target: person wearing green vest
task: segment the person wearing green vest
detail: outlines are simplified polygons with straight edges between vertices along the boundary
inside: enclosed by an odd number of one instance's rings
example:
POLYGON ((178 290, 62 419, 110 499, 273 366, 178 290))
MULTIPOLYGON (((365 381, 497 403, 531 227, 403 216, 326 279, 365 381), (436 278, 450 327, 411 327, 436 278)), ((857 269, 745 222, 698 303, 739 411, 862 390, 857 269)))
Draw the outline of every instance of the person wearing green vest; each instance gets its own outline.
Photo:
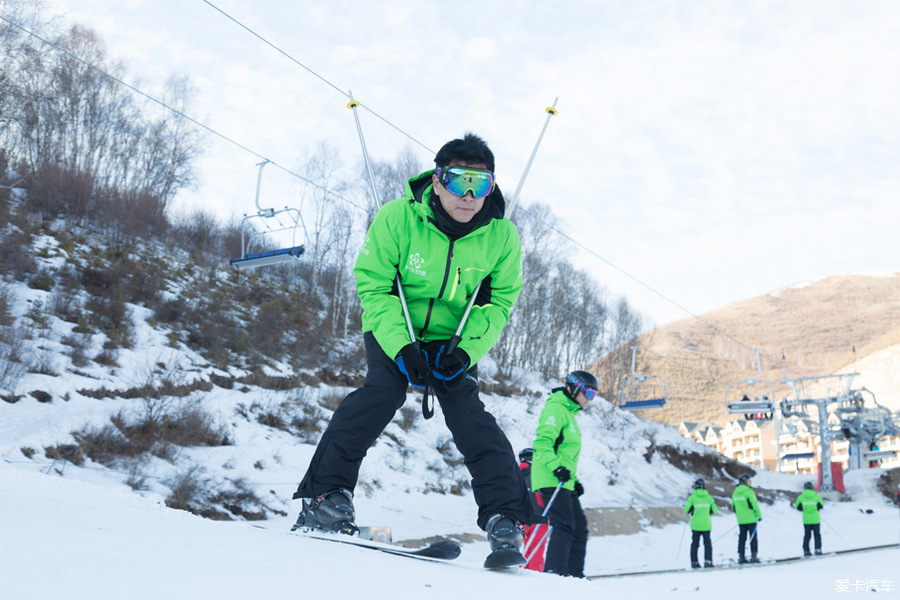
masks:
POLYGON ((312 529, 351 534, 358 532, 353 497, 363 458, 407 399, 409 386, 432 392, 439 402, 446 424, 472 478, 472 492, 478 508, 477 525, 486 532, 491 551, 521 552, 523 521, 531 515, 528 496, 511 444, 491 413, 480 399, 477 366, 499 339, 522 288, 521 245, 516 226, 505 216, 506 203, 494 176, 494 155, 484 140, 470 132, 444 144, 434 158, 435 168, 408 179, 404 196, 386 203, 377 210, 358 254, 353 271, 362 312, 362 330, 367 366, 364 385, 351 393, 336 408, 293 498, 303 501, 294 529, 312 529), (457 345, 455 335, 470 305, 457 345))
POLYGON ((814 547, 816 555, 822 555, 822 544, 820 528, 821 520, 820 512, 824 507, 824 502, 820 495, 816 492, 811 482, 805 482, 803 491, 798 497, 795 504, 795 508, 802 513, 804 528, 803 548, 804 556, 811 556, 810 549, 810 539, 814 536, 814 547))
POLYGON ((739 528, 738 547, 738 563, 743 564, 749 562, 758 564, 758 524, 762 519, 758 501, 756 495, 750 486, 752 482, 749 474, 744 473, 739 476, 739 482, 732 495, 732 508, 736 516, 739 528), (745 549, 748 538, 752 557, 747 561, 745 553, 745 549))
POLYGON ((713 554, 711 535, 712 524, 711 515, 718 511, 714 500, 705 487, 705 482, 704 478, 698 478, 694 483, 694 490, 685 503, 684 512, 690 515, 690 524, 692 532, 692 541, 690 549, 691 568, 700 568, 698 554, 701 538, 704 544, 704 567, 709 568, 714 567, 712 558, 713 554))
POLYGON ((543 571, 564 576, 583 577, 588 531, 587 520, 579 499, 585 491, 576 474, 583 439, 575 418, 597 394, 598 382, 595 376, 587 371, 577 370, 566 375, 564 387, 555 388, 549 396, 541 413, 532 446, 534 450, 531 471, 531 488, 541 495, 543 506, 548 507, 547 516, 551 529, 543 571))

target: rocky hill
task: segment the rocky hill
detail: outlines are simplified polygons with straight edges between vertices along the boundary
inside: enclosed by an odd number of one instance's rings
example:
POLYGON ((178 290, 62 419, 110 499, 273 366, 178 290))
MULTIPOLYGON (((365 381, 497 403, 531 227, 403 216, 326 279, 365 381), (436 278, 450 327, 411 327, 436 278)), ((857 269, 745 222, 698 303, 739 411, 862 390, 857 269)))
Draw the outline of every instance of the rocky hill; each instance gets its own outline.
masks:
MULTIPOLYGON (((745 381, 758 376, 754 348, 759 349, 762 380, 772 380, 777 398, 784 397, 790 390, 780 381, 786 377, 816 376, 841 372, 859 372, 853 387, 863 385, 874 392, 879 402, 895 410, 900 409, 900 316, 900 272, 867 275, 844 275, 793 285, 750 299, 732 304, 695 318, 684 319, 655 329, 639 339, 637 373, 661 376, 666 383, 670 397, 668 407, 641 415, 666 423, 706 420, 721 423, 731 419, 724 407, 730 382, 745 381)), ((751 396, 763 394, 765 386, 735 386, 732 393, 748 390, 751 396)))

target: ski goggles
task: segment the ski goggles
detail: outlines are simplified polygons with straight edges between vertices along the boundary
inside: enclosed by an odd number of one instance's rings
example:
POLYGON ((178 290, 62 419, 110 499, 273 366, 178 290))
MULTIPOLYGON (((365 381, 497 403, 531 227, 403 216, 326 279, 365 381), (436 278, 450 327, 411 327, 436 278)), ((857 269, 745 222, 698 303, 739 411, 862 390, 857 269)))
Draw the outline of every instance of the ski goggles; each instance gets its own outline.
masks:
POLYGON ((598 394, 598 390, 592 387, 586 386, 574 378, 567 375, 566 378, 567 382, 571 384, 580 391, 583 392, 587 400, 593 400, 596 396, 598 394))
POLYGON ((439 181, 451 194, 462 197, 469 193, 476 199, 483 198, 490 194, 494 187, 494 174, 488 170, 474 169, 459 167, 437 167, 436 172, 439 181))

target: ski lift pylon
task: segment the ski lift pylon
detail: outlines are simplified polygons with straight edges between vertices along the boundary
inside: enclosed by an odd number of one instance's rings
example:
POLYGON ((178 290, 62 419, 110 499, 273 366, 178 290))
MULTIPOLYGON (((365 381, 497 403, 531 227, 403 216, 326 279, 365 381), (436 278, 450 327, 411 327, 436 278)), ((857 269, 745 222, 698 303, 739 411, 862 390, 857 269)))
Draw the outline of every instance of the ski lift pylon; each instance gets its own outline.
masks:
POLYGON ((619 394, 618 407, 624 410, 633 411, 648 410, 662 408, 668 403, 668 391, 664 379, 659 376, 650 376, 636 372, 635 361, 636 352, 640 345, 632 345, 631 376, 626 378, 619 394), (661 391, 662 394, 650 394, 650 398, 641 398, 641 391, 647 389, 654 391, 661 391))
POLYGON ((753 348, 756 357, 757 371, 757 377, 746 380, 730 382, 726 391, 725 404, 730 414, 773 414, 774 388, 773 382, 761 379, 761 363, 758 348, 753 348), (764 386, 768 389, 763 393, 763 399, 750 399, 745 393, 739 401, 734 398, 737 394, 734 390, 742 388, 764 386))
POLYGON ((303 229, 305 238, 305 228, 300 211, 295 208, 285 207, 279 210, 272 208, 261 208, 259 201, 262 174, 263 168, 271 161, 267 159, 257 164, 259 168, 255 200, 258 213, 245 215, 241 224, 241 258, 230 259, 230 264, 236 269, 240 271, 297 260, 305 252, 305 245, 296 243, 296 234, 298 227, 303 229), (273 249, 266 249, 255 252, 248 252, 255 238, 287 229, 292 231, 291 245, 283 248, 273 249), (269 220, 275 219, 278 225, 277 229, 268 228, 261 232, 248 231, 248 224, 253 219, 260 219, 265 224, 269 220), (283 214, 290 217, 292 224, 283 225, 277 216, 283 214))

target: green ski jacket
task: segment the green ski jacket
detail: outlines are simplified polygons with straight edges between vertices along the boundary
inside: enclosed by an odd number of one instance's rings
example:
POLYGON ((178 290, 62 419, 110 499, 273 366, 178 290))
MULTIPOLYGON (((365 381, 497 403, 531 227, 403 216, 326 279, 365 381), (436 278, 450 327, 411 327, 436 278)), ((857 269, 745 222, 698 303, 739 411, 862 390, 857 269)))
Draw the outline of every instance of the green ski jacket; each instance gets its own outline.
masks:
MULTIPOLYGON (((483 358, 498 340, 522 288, 521 245, 515 225, 505 217, 492 218, 454 242, 436 227, 430 202, 432 197, 431 170, 408 180, 404 197, 389 202, 379 209, 368 231, 354 267, 358 295, 363 310, 362 330, 372 332, 387 356, 395 358, 401 349, 411 341, 395 282, 398 272, 408 306, 415 335, 421 341, 448 339, 455 334, 471 296, 480 282, 484 282, 463 330, 459 347, 467 353, 473 366, 483 358)), ((502 211, 502 196, 496 189, 488 198, 497 194, 502 211)))
POLYGON ((717 508, 714 500, 706 489, 696 489, 688 498, 684 507, 684 512, 691 515, 690 524, 692 531, 711 531, 712 527, 711 515, 717 513, 717 508))
POLYGON ((552 472, 560 466, 566 467, 573 476, 562 487, 573 491, 577 480, 576 471, 582 443, 582 437, 575 416, 582 408, 567 396, 562 387, 554 390, 548 398, 540 415, 534 441, 532 445, 534 450, 531 471, 531 489, 536 491, 545 488, 556 488, 560 482, 552 472))
POLYGON ((742 483, 737 486, 732 495, 732 507, 735 513, 738 524, 750 524, 755 523, 761 519, 761 513, 755 492, 747 485, 742 483))
POLYGON ((815 490, 805 489, 796 500, 795 507, 802 512, 804 525, 813 525, 821 523, 820 510, 824 509, 824 501, 815 490))

